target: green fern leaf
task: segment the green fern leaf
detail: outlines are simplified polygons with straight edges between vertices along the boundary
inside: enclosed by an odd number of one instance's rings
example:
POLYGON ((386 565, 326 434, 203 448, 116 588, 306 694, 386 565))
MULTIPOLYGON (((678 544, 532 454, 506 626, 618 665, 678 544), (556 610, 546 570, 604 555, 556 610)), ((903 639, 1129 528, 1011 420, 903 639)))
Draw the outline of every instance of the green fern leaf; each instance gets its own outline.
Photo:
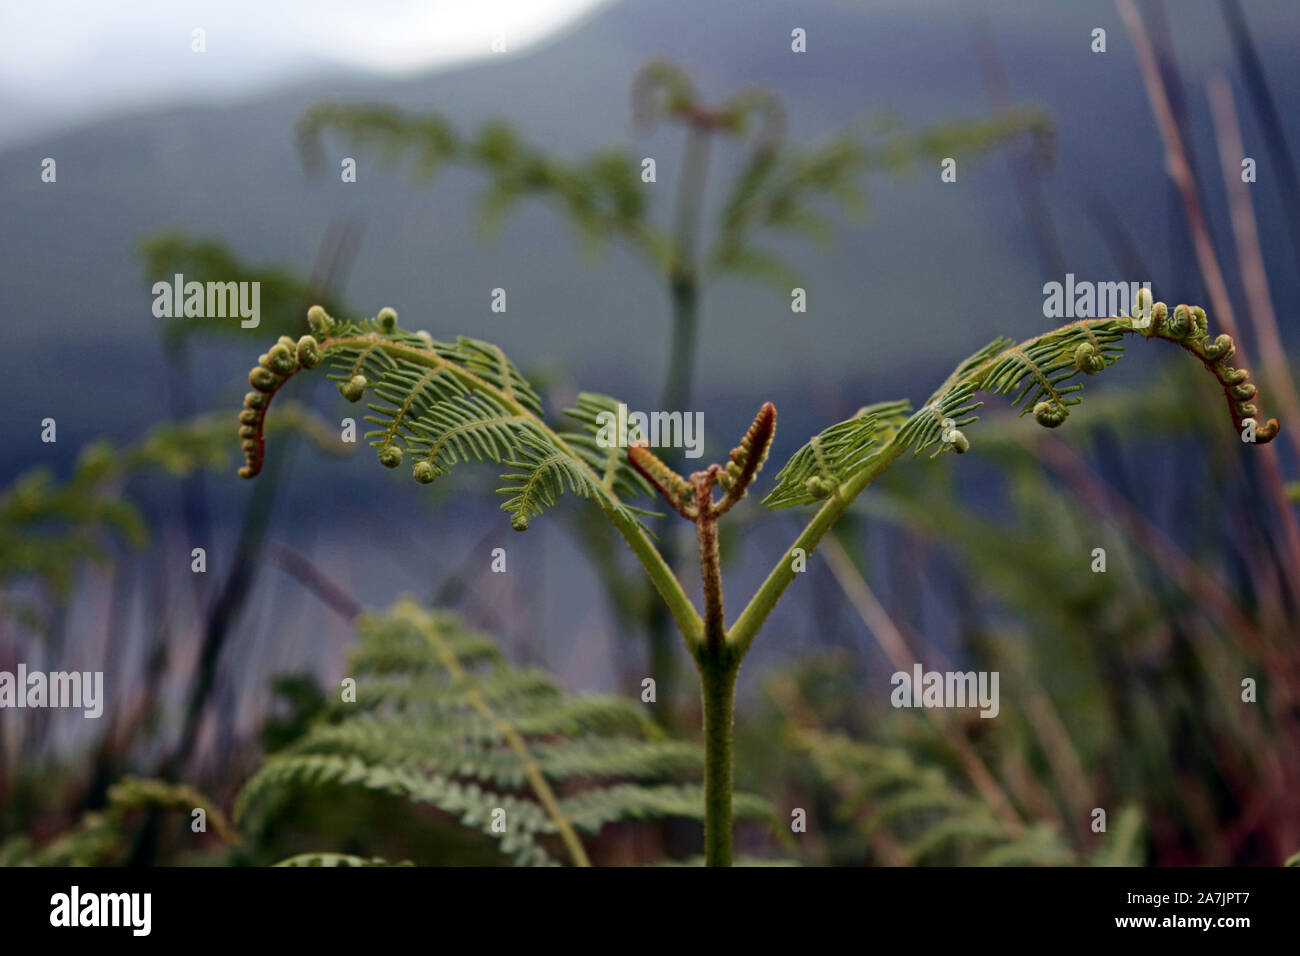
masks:
POLYGON ((869 406, 862 409, 852 418, 829 427, 797 451, 777 475, 776 486, 762 502, 768 507, 775 509, 816 502, 829 496, 839 486, 870 464, 871 460, 894 436, 911 408, 906 401, 900 401, 869 406))
MULTIPOLYGON (((273 396, 298 371, 327 362, 343 396, 354 403, 370 392, 383 402, 370 402, 367 421, 379 427, 366 435, 385 467, 398 468, 409 453, 414 455, 413 478, 429 484, 456 465, 470 461, 488 461, 506 466, 503 507, 518 531, 568 493, 594 501, 617 521, 624 533, 645 534, 639 516, 648 513, 627 505, 623 498, 649 492, 641 477, 625 462, 625 448, 603 449, 589 430, 562 435, 544 424, 540 397, 499 347, 464 336, 449 344, 400 329, 391 308, 362 323, 336 322, 318 307, 310 311, 313 330, 321 339, 305 335, 296 345, 286 338, 263 355, 249 377, 252 387, 240 417, 246 461, 240 475, 251 478, 260 471, 264 449, 262 431, 273 396)), ((598 413, 618 404, 602 396, 583 395, 575 414, 587 427, 598 413)))
MULTIPOLYGON (((643 495, 653 499, 655 492, 650 483, 630 464, 626 450, 626 441, 606 441, 600 435, 610 420, 603 416, 613 416, 616 421, 620 404, 615 398, 594 393, 584 392, 579 394, 576 407, 566 410, 565 414, 581 423, 583 431, 562 433, 561 438, 583 458, 601 479, 602 484, 625 501, 643 495)), ((637 511, 644 515, 658 515, 649 511, 637 511)), ((631 440, 638 436, 614 436, 631 440)))
POLYGON ((886 829, 896 838, 910 861, 917 863, 940 861, 972 862, 978 865, 1049 865, 1078 863, 1076 856, 1053 829, 1043 826, 1023 826, 1000 819, 982 799, 953 784, 940 769, 918 764, 905 749, 857 743, 841 735, 799 730, 795 737, 811 757, 816 770, 842 794, 840 816, 857 821, 864 836, 886 829))
MULTIPOLYGON (((426 611, 404 600, 385 613, 364 615, 357 624, 360 640, 350 656, 349 672, 357 682, 357 701, 338 706, 301 738, 267 759, 242 789, 235 806, 236 819, 246 820, 273 804, 275 795, 300 788, 345 787, 398 796, 438 809, 463 825, 496 839, 503 853, 523 866, 554 863, 557 840, 573 862, 587 862, 580 834, 595 835, 610 823, 671 818, 703 820, 702 757, 698 746, 669 740, 639 705, 618 698, 569 695, 541 671, 509 668, 488 637, 469 631, 453 614, 426 611)), ((772 824, 771 806, 757 797, 739 793, 734 800, 738 818, 772 824)))

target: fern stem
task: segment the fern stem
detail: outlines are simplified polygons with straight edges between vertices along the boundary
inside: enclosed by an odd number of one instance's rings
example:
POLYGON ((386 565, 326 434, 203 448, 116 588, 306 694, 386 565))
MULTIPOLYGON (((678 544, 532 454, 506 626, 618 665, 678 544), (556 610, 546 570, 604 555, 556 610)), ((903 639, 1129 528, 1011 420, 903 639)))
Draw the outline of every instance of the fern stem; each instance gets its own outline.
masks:
POLYGON ((734 692, 740 657, 727 645, 718 535, 718 518, 712 501, 713 487, 721 467, 714 465, 706 472, 692 476, 696 494, 696 524, 699 542, 701 574, 705 608, 705 631, 703 643, 695 652, 701 679, 705 753, 705 844, 706 866, 730 866, 732 855, 732 809, 734 714, 734 692))
POLYGON ((699 543, 702 586, 705 606, 704 627, 704 650, 710 654, 717 654, 724 648, 726 640, 725 612, 721 580, 717 518, 708 512, 712 504, 711 484, 701 481, 697 487, 697 506, 701 512, 696 519, 699 543))
POLYGON ((739 659, 725 645, 717 651, 704 650, 698 659, 702 693, 705 757, 705 862, 707 866, 730 866, 732 861, 732 817, 734 695, 739 659))
POLYGON ((739 657, 744 655, 773 608, 793 579, 795 573, 790 552, 799 547, 808 556, 859 494, 904 451, 905 444, 895 440, 871 460, 870 464, 837 489, 825 502, 791 547, 781 558, 728 631, 727 643, 739 657))
POLYGON ((688 647, 693 652, 701 644, 704 634, 704 623, 682 587, 675 574, 646 533, 633 521, 620 512, 606 508, 605 512, 638 558, 660 596, 668 607, 688 647))

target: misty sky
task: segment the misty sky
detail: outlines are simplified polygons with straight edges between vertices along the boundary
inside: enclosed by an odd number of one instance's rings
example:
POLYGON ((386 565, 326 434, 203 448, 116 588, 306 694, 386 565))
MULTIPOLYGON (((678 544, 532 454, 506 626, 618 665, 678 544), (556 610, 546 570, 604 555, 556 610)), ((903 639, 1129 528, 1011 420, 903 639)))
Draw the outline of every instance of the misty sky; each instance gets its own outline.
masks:
POLYGON ((179 3, 154 0, 54 0, 54 2, 0 4, 0 138, 7 141, 57 129, 111 109, 142 107, 197 98, 237 96, 331 63, 381 73, 413 72, 493 55, 493 40, 503 38, 507 56, 524 50, 576 21, 608 0, 275 0, 217 0, 179 3), (206 53, 192 51, 194 29, 205 30, 206 53))

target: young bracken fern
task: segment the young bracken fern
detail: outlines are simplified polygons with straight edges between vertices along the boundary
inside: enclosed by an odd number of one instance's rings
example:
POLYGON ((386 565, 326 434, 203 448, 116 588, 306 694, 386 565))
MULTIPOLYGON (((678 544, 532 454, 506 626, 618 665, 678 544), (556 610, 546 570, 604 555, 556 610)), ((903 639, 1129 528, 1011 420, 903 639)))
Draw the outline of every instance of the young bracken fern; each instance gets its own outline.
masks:
POLYGON ((1132 316, 1078 321, 1017 344, 1000 338, 966 359, 915 412, 903 401, 869 406, 810 440, 783 468, 765 502, 771 507, 821 503, 813 517, 730 626, 726 623, 718 551, 718 521, 747 491, 764 462, 775 431, 776 410, 766 403, 729 461, 686 476, 678 475, 646 448, 634 444, 625 457, 592 440, 596 409, 609 400, 587 395, 574 416, 581 428, 565 435, 546 425, 538 396, 498 347, 468 338, 446 343, 400 329, 391 308, 360 324, 336 321, 318 306, 308 312, 312 335, 279 341, 249 374, 251 385, 240 420, 246 463, 240 474, 252 478, 263 465, 263 423, 276 392, 296 372, 329 363, 343 395, 353 403, 371 393, 371 442, 384 466, 398 468, 410 454, 414 478, 427 483, 468 457, 505 466, 504 506, 513 527, 522 531, 566 490, 596 503, 627 541, 670 610, 700 671, 704 712, 706 861, 717 866, 731 862, 733 697, 738 666, 798 567, 864 489, 906 450, 965 453, 972 445, 962 430, 977 420, 977 391, 1001 394, 1045 427, 1057 428, 1080 401, 1080 377, 1100 373, 1120 358, 1122 337, 1133 334, 1175 342, 1202 361, 1221 386, 1234 426, 1246 443, 1267 443, 1279 432, 1276 418, 1259 424, 1249 372, 1228 365, 1235 347, 1226 334, 1210 340, 1204 311, 1181 305, 1172 310, 1142 294, 1132 316), (697 528, 705 608, 701 617, 642 525, 632 499, 651 487, 697 528))
MULTIPOLYGON (((668 740, 639 705, 621 698, 564 694, 546 672, 508 667, 491 636, 470 630, 452 613, 428 611, 405 599, 384 613, 363 615, 356 624, 360 639, 351 655, 349 674, 356 680, 356 701, 339 705, 334 720, 317 723, 303 737, 268 759, 245 786, 236 803, 236 819, 246 821, 275 793, 294 785, 340 785, 403 796, 450 814, 462 824, 491 835, 518 865, 541 865, 556 862, 548 843, 557 844, 571 863, 585 866, 589 860, 581 835, 598 833, 606 824, 636 819, 702 818, 701 753, 697 745, 668 740)), ((771 809, 757 797, 741 797, 737 804, 745 817, 771 822, 771 809)), ((365 861, 328 854, 311 854, 290 860, 295 865, 338 865, 365 861)))

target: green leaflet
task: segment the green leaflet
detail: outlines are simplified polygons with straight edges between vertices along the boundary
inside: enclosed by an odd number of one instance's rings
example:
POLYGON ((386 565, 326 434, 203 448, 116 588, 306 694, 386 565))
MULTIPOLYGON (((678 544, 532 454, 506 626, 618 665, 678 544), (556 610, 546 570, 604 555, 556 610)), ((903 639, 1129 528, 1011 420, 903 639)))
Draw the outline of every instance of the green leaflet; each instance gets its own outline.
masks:
MULTIPOLYGON (((602 444, 599 440, 603 426, 602 415, 617 416, 619 403, 616 399, 596 393, 582 392, 578 397, 576 406, 565 411, 566 415, 578 421, 582 427, 582 431, 561 433, 561 438, 584 459, 601 479, 603 484, 625 501, 642 495, 654 498, 654 488, 629 462, 626 447, 617 442, 602 444)), ((646 511, 637 513, 649 515, 658 515, 654 512, 646 511)))
MULTIPOLYGON (((698 745, 666 739, 640 703, 613 697, 569 694, 541 671, 509 667, 488 637, 468 630, 454 614, 424 610, 403 600, 383 614, 367 614, 358 621, 359 640, 350 657, 349 674, 357 680, 357 701, 343 704, 294 743, 268 758, 243 788, 236 801, 235 817, 246 822, 272 805, 277 795, 294 789, 342 786, 399 796, 434 807, 497 840, 503 853, 522 866, 559 863, 566 833, 595 835, 614 822, 672 818, 703 819, 702 756, 698 745)), ((761 798, 739 793, 734 802, 738 818, 772 823, 772 808, 761 798)), ((294 858, 302 865, 334 865, 368 858, 317 854, 294 858)))
POLYGON ((798 450, 776 476, 776 486, 763 501, 766 506, 774 509, 812 503, 829 496, 835 489, 869 464, 871 460, 893 437, 910 409, 906 400, 869 406, 862 409, 852 418, 829 427, 798 450))
POLYGON ((1070 382, 1080 374, 1094 374, 1117 361, 1123 350, 1117 343, 1130 328, 1124 320, 1108 320, 1070 325, 1020 344, 999 337, 963 361, 924 405, 903 420, 909 410, 906 401, 864 407, 853 418, 829 427, 796 452, 777 477, 778 485, 763 502, 772 509, 812 503, 825 498, 865 467, 890 444, 918 453, 936 445, 935 455, 971 447, 960 429, 979 420, 974 413, 984 403, 974 400, 975 392, 986 391, 1011 396, 1012 407, 1020 406, 1022 415, 1032 411, 1039 423, 1052 428, 1063 422, 1070 408, 1080 402, 1081 384, 1070 382))
POLYGON ((1049 830, 1019 832, 997 817, 987 804, 951 783, 939 769, 918 765, 906 750, 858 743, 840 735, 804 731, 798 736, 820 774, 845 794, 839 813, 845 818, 860 819, 864 835, 887 829, 900 843, 910 863, 957 861, 989 865, 1012 863, 1047 865, 1073 862, 1073 854, 1057 834, 1049 830))
POLYGON ((427 485, 464 462, 486 461, 505 466, 502 506, 518 531, 567 493, 597 502, 601 508, 640 528, 639 516, 653 513, 627 505, 624 499, 651 493, 647 482, 627 463, 625 447, 604 447, 597 439, 600 413, 618 408, 615 399, 583 392, 571 414, 583 427, 580 431, 557 433, 545 425, 540 396, 498 346, 462 336, 453 343, 437 342, 426 333, 410 333, 398 327, 394 311, 383 309, 376 318, 357 323, 335 321, 321 309, 313 309, 311 322, 317 338, 308 337, 296 344, 296 360, 287 339, 263 356, 249 378, 255 390, 247 395, 241 421, 247 467, 240 473, 250 478, 260 470, 263 451, 261 429, 274 393, 296 372, 326 360, 343 396, 354 403, 370 393, 366 421, 377 427, 365 434, 384 465, 396 469, 410 456, 413 478, 427 485))
POLYGON ((887 830, 898 842, 909 862, 916 864, 949 862, 986 866, 1011 865, 1133 865, 1141 861, 1142 812, 1131 806, 1121 810, 1110 833, 1098 837, 1100 845, 1090 858, 1081 857, 1054 828, 1040 823, 1022 825, 1002 818, 983 799, 952 782, 942 770, 917 763, 906 749, 855 742, 844 735, 800 730, 796 738, 811 757, 816 770, 844 796, 838 811, 843 818, 855 820, 864 836, 887 830))

